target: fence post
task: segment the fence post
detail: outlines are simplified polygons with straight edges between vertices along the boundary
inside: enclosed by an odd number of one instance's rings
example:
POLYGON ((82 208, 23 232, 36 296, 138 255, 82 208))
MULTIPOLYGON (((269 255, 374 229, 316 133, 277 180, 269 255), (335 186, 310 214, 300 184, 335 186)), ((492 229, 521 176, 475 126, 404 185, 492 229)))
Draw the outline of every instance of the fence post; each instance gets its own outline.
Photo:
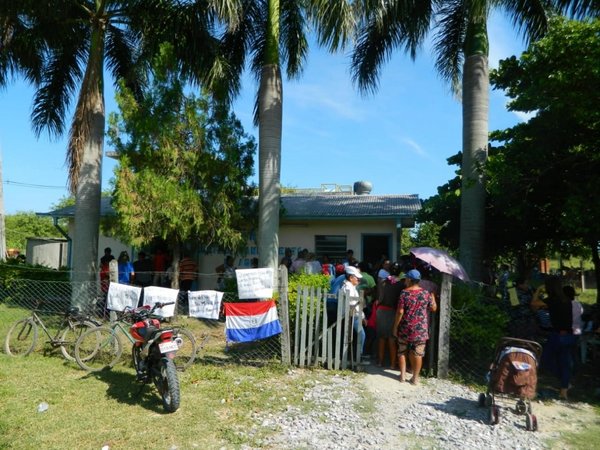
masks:
POLYGON ((288 273, 286 265, 280 265, 279 268, 278 284, 279 296, 279 302, 282 318, 281 322, 282 326, 282 330, 280 342, 281 346, 282 363, 285 365, 291 365, 290 331, 289 326, 290 325, 288 295, 288 273))
POLYGON ((439 311, 439 325, 438 348, 437 374, 439 378, 447 378, 449 369, 450 337, 450 322, 451 302, 452 276, 444 273, 442 276, 442 281, 441 292, 438 311, 439 311))

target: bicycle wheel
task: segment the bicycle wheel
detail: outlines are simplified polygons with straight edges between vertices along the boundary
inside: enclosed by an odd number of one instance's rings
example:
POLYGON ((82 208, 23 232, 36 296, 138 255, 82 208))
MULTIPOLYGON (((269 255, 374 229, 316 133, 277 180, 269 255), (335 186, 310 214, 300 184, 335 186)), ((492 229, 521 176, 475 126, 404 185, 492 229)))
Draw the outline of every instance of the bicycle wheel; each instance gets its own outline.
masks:
POLYGON ((123 349, 122 345, 115 332, 110 327, 95 327, 81 334, 75 345, 74 356, 77 363, 83 370, 94 372, 113 367, 120 359, 123 349))
POLYGON ((34 350, 38 334, 38 326, 32 318, 26 318, 20 320, 13 324, 9 330, 5 339, 4 346, 5 351, 8 355, 15 356, 25 356, 30 354, 34 350))
POLYGON ((181 339, 182 343, 176 353, 174 360, 175 365, 178 370, 182 371, 191 366, 195 359, 197 352, 197 344, 194 336, 188 329, 181 328, 177 330, 177 337, 181 339))
POLYGON ((60 338, 60 347, 62 355, 69 361, 75 361, 74 352, 76 342, 82 334, 88 330, 99 326, 99 324, 86 320, 73 324, 73 326, 69 325, 62 331, 60 338))

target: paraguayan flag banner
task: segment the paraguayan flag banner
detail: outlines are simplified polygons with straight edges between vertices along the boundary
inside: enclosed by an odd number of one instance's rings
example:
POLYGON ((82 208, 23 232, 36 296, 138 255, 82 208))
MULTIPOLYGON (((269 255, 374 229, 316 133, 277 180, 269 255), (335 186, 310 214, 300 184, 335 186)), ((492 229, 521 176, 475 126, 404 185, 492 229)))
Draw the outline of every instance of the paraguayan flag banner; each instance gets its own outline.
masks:
POLYGON ((242 303, 225 303, 226 327, 226 337, 228 341, 237 342, 249 342, 269 337, 281 333, 282 329, 278 318, 277 309, 274 301, 260 301, 262 302, 242 303))

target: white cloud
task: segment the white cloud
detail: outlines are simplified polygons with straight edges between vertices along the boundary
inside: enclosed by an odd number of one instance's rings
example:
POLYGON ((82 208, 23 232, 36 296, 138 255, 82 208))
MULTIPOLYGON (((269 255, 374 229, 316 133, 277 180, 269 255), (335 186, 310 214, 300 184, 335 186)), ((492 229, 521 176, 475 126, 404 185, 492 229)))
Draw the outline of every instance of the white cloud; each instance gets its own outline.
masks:
POLYGON ((366 115, 365 111, 361 108, 351 87, 347 82, 340 86, 334 87, 330 85, 320 85, 305 83, 291 85, 289 83, 284 94, 284 102, 288 101, 303 109, 318 110, 324 110, 344 119, 361 122, 365 119, 366 115))
POLYGON ((513 114, 518 118, 520 122, 528 122, 529 120, 537 115, 537 111, 529 112, 516 111, 512 111, 513 114))

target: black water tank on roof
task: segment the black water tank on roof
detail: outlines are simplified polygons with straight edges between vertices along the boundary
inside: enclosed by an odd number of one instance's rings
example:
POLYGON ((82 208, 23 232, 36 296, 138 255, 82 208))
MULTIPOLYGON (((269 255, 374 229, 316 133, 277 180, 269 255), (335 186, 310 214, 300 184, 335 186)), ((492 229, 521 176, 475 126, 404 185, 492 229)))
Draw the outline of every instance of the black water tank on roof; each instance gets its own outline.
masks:
POLYGON ((371 193, 373 187, 371 182, 369 181, 358 181, 354 183, 353 191, 354 190, 355 195, 366 195, 371 193))

